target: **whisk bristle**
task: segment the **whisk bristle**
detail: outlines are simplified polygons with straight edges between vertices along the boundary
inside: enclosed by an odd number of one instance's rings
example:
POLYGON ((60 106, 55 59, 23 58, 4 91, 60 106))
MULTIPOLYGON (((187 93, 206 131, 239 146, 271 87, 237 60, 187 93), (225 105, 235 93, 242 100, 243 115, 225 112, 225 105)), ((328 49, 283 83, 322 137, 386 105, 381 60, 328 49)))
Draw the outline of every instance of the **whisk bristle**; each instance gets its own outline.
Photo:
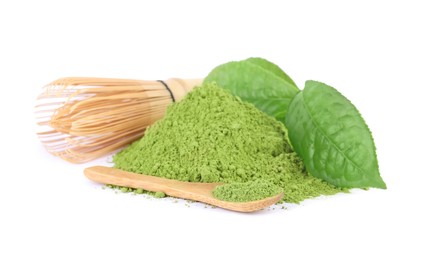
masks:
MULTIPOLYGON (((163 83, 155 81, 124 79, 94 78, 63 78, 52 82, 43 88, 43 92, 39 96, 37 100, 36 111, 37 122, 40 129, 38 136, 48 152, 74 163, 80 163, 92 160, 110 153, 142 137, 147 127, 164 116, 166 109, 173 101, 169 91, 163 83)), ((195 86, 201 84, 201 80, 192 80, 170 79, 166 82, 176 100, 180 99, 195 86)))

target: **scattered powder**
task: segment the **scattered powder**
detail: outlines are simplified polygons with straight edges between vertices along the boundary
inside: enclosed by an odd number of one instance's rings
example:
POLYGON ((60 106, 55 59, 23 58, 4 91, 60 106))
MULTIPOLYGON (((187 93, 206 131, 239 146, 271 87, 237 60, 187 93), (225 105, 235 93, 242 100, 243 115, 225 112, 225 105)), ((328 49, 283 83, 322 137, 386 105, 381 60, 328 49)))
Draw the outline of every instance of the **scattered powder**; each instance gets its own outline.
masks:
POLYGON ((158 198, 162 198, 166 197, 166 196, 164 192, 155 192, 154 195, 154 197, 158 198))
POLYGON ((123 170, 183 181, 196 182, 221 182, 233 184, 216 191, 216 195, 221 199, 231 201, 240 200, 239 194, 244 194, 253 189, 255 193, 253 198, 245 199, 256 199, 271 193, 275 185, 279 191, 286 193, 282 201, 297 203, 306 199, 322 195, 328 195, 338 193, 342 190, 309 175, 305 172, 303 162, 293 151, 288 141, 286 129, 282 123, 256 109, 253 105, 245 103, 225 90, 212 83, 196 88, 181 101, 170 106, 166 112, 166 116, 148 128, 144 137, 129 146, 114 156, 115 167, 123 170), (252 182, 261 180, 257 187, 253 187, 252 182), (262 189, 265 182, 271 190, 262 189), (228 191, 229 187, 233 188, 233 192, 228 191), (248 182, 244 185, 238 184, 248 182))

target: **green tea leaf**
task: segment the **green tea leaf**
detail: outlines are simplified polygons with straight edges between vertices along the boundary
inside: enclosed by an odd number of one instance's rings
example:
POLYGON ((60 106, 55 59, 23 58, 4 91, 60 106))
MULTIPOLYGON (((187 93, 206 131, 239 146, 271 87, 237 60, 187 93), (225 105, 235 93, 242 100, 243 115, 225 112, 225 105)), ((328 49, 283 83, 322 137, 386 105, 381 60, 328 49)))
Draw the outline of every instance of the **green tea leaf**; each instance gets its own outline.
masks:
POLYGON ((254 104, 257 108, 281 121, 284 121, 288 106, 291 101, 299 90, 289 76, 285 73, 276 65, 264 59, 258 58, 251 58, 243 61, 225 63, 217 67, 204 79, 204 83, 215 82, 221 87, 227 89, 244 101, 254 104))
POLYGON ((293 80, 279 67, 275 64, 268 61, 262 58, 257 57, 253 57, 245 60, 247 62, 249 62, 259 66, 264 69, 270 71, 274 73, 274 75, 279 77, 297 88, 297 86, 293 80))
POLYGON ((289 137, 295 150, 304 161, 307 169, 311 175, 322 179, 338 187, 353 188, 365 188, 370 187, 387 188, 380 175, 379 171, 374 142, 370 131, 360 114, 353 104, 333 88, 323 83, 312 81, 307 81, 304 90, 295 96, 289 107, 286 119, 286 125, 289 131, 289 137))

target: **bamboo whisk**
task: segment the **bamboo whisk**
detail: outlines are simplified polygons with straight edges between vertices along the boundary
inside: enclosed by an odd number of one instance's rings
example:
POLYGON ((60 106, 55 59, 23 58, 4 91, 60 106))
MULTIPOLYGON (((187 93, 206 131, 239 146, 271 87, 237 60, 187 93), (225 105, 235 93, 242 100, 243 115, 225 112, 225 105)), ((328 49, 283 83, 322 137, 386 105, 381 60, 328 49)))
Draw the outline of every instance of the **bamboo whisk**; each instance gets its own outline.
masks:
POLYGON ((202 80, 197 79, 185 80, 172 78, 166 81, 152 81, 121 79, 97 78, 61 78, 44 87, 42 93, 38 96, 35 114, 40 129, 37 134, 48 152, 74 163, 80 163, 92 160, 110 153, 140 138, 144 133, 147 127, 164 116, 166 108, 174 101, 178 101, 195 86, 200 85, 202 80))

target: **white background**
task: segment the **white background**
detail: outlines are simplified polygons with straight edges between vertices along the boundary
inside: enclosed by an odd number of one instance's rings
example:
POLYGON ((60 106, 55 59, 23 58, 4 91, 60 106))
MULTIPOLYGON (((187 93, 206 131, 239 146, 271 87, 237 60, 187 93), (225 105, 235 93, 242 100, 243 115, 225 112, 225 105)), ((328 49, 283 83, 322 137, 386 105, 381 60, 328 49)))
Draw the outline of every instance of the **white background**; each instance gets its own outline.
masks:
POLYGON ((172 258, 177 259, 397 259, 421 259, 421 149, 421 101, 422 42, 421 38, 422 10, 416 1, 293 1, 289 3, 282 1, 74 1, 0 1, 0 8, 1 159, 0 218, 0 259, 144 259, 172 258), (218 209, 204 208, 203 204, 174 203, 174 199, 157 200, 105 190, 85 179, 81 171, 89 165, 106 164, 106 157, 89 164, 73 165, 48 154, 36 139, 33 106, 42 86, 59 77, 72 76, 89 76, 143 79, 190 78, 204 77, 215 66, 231 60, 239 60, 252 56, 264 57, 279 65, 302 87, 307 79, 319 80, 335 87, 356 105, 372 130, 377 148, 381 173, 388 186, 387 190, 354 191, 349 194, 311 200, 284 210, 278 207, 253 214, 239 214, 218 209))

